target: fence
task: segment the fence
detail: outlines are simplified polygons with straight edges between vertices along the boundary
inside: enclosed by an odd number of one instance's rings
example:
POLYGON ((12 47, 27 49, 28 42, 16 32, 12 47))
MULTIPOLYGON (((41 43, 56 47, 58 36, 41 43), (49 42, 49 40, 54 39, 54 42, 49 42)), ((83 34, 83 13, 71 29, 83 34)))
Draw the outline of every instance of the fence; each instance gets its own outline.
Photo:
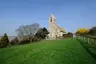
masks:
POLYGON ((87 44, 91 44, 96 45, 96 36, 77 36, 77 38, 87 44))
POLYGON ((95 37, 93 36, 77 36, 77 40, 81 43, 87 52, 95 59, 96 59, 96 35, 95 37))

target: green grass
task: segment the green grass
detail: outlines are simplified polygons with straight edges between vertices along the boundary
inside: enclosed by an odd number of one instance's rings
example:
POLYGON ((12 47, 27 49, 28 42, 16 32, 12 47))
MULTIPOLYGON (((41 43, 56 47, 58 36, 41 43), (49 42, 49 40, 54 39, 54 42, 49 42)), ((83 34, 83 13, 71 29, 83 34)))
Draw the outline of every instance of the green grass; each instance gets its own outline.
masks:
POLYGON ((10 48, 6 48, 0 49, 0 64, 96 64, 94 63, 95 59, 83 48, 83 46, 79 43, 80 42, 74 39, 67 39, 65 40, 57 40, 43 41, 35 43, 28 44, 26 45, 15 46, 10 48))
MULTIPOLYGON (((82 45, 86 50, 87 52, 91 54, 91 55, 96 61, 96 45, 94 44, 89 44, 85 41, 79 40, 77 39, 82 45)), ((91 43, 91 42, 90 41, 90 43, 91 43)))

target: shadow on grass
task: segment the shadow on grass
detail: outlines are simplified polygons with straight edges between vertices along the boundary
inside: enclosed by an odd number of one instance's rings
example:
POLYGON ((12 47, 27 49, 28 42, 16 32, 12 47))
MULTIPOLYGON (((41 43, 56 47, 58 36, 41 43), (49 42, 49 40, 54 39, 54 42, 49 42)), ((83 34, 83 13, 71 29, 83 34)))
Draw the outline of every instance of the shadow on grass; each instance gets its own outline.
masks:
MULTIPOLYGON (((88 49, 91 47, 87 47, 82 44, 85 42, 80 41, 82 40, 77 39, 80 43, 86 50, 95 60, 96 58, 96 54, 92 52, 90 52, 92 51, 88 49)), ((93 47, 93 49, 94 49, 94 48, 93 47)))

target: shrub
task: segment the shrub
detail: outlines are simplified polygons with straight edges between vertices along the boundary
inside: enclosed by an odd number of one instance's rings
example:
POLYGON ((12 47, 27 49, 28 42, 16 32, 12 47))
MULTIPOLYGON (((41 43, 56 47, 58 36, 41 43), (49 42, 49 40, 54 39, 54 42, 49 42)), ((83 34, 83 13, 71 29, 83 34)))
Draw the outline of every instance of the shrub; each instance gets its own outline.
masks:
POLYGON ((12 40, 11 40, 10 44, 15 45, 13 44, 18 44, 19 41, 17 37, 15 38, 12 40))
POLYGON ((67 38, 67 34, 63 34, 63 36, 62 34, 63 38, 67 38))
POLYGON ((32 38, 32 42, 36 42, 42 40, 42 38, 35 36, 32 38))
POLYGON ((63 34, 63 38, 72 38, 73 36, 74 35, 70 32, 66 33, 68 34, 63 34))
POLYGON ((30 40, 28 38, 24 38, 20 40, 18 44, 26 44, 30 43, 30 40))
POLYGON ((73 37, 73 34, 70 32, 68 32, 67 35, 67 37, 73 37))
POLYGON ((4 35, 0 40, 0 46, 1 48, 5 47, 9 44, 9 40, 6 33, 4 35))

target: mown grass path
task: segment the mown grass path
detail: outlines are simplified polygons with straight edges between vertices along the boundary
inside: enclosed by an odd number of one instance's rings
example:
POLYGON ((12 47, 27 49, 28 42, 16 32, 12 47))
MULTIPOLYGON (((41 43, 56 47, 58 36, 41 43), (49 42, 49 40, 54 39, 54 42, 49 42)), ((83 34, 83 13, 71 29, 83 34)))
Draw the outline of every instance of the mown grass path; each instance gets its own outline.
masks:
POLYGON ((15 46, 10 48, 6 48, 0 49, 0 64, 95 64, 95 60, 93 58, 83 47, 76 39, 67 39, 65 40, 57 40, 43 41, 35 43, 25 45, 15 46))

